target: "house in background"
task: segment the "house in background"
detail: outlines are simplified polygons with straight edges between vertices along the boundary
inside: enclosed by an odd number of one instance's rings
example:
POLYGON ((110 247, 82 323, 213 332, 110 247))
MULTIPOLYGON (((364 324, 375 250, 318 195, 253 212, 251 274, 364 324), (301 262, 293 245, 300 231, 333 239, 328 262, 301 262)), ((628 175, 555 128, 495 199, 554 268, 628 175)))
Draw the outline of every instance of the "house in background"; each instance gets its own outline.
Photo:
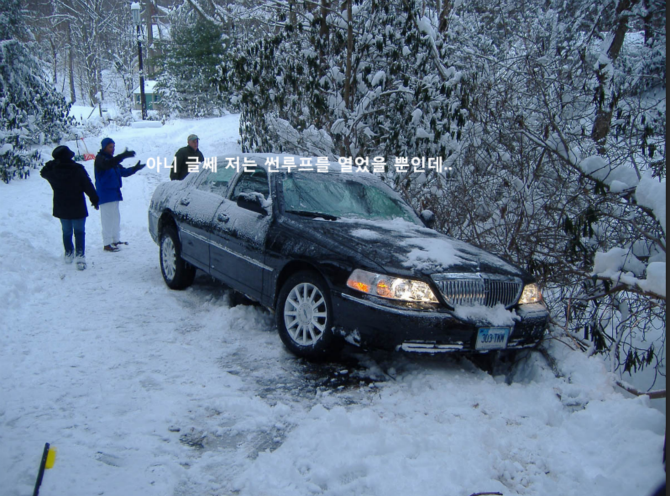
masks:
MULTIPOLYGON (((145 80, 145 96, 146 106, 147 110, 157 110, 160 103, 160 95, 154 92, 155 87, 157 82, 152 80, 145 80)), ((140 87, 138 86, 133 92, 133 108, 137 110, 141 110, 141 96, 140 87)))

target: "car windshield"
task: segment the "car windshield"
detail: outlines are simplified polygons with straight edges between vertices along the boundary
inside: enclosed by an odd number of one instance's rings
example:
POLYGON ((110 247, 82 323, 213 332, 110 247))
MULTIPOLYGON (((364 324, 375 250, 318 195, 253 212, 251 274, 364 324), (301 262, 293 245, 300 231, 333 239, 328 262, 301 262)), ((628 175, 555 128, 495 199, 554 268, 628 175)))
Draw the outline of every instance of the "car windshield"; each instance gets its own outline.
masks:
POLYGON ((283 182, 284 211, 315 217, 319 214, 325 218, 352 218, 374 220, 390 220, 398 218, 420 225, 420 221, 409 207, 389 188, 381 182, 376 184, 372 181, 357 179, 354 175, 314 173, 296 173, 285 176, 283 182))

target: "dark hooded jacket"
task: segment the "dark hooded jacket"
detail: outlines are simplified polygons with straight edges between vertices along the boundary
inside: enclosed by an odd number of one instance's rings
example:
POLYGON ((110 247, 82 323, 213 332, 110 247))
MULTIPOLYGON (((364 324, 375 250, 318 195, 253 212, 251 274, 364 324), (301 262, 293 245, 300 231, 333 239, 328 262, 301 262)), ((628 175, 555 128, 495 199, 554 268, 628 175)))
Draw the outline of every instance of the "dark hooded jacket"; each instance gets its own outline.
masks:
POLYGON ((87 217, 88 213, 84 193, 88 196, 93 206, 97 208, 99 200, 97 193, 85 168, 73 160, 74 154, 67 146, 59 146, 52 153, 54 160, 47 162, 40 172, 41 176, 49 182, 53 190, 53 216, 62 219, 78 219, 87 217))

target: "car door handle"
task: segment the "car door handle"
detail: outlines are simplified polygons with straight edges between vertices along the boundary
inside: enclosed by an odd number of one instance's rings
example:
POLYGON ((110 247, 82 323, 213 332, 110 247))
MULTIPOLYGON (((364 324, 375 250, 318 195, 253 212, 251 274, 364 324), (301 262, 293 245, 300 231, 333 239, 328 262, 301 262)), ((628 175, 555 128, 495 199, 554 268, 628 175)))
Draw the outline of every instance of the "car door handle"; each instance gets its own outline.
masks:
POLYGON ((190 200, 186 199, 181 199, 180 202, 180 204, 184 206, 188 206, 190 202, 190 200))
POLYGON ((228 216, 225 214, 221 213, 217 215, 217 220, 221 222, 226 223, 229 221, 229 216, 228 216))

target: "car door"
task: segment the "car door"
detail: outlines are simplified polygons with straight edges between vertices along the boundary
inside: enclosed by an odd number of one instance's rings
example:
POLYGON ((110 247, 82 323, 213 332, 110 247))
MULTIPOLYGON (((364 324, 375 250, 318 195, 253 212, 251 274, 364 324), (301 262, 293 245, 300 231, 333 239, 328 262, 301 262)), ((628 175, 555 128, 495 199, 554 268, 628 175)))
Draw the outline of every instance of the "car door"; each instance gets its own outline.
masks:
POLYGON ((237 202, 246 195, 261 195, 267 201, 270 192, 266 170, 260 167, 239 175, 229 199, 220 205, 214 217, 211 250, 211 267, 213 273, 236 289, 260 301, 262 293, 264 273, 273 269, 264 264, 264 252, 266 237, 272 218, 271 212, 251 210, 243 207, 244 201, 237 202))
POLYGON ((228 183, 234 172, 231 168, 207 172, 203 171, 202 176, 195 179, 192 184, 186 186, 183 193, 177 201, 174 210, 180 230, 180 238, 182 245, 182 257, 194 265, 209 272, 210 258, 210 240, 212 229, 213 219, 227 192, 228 183))

